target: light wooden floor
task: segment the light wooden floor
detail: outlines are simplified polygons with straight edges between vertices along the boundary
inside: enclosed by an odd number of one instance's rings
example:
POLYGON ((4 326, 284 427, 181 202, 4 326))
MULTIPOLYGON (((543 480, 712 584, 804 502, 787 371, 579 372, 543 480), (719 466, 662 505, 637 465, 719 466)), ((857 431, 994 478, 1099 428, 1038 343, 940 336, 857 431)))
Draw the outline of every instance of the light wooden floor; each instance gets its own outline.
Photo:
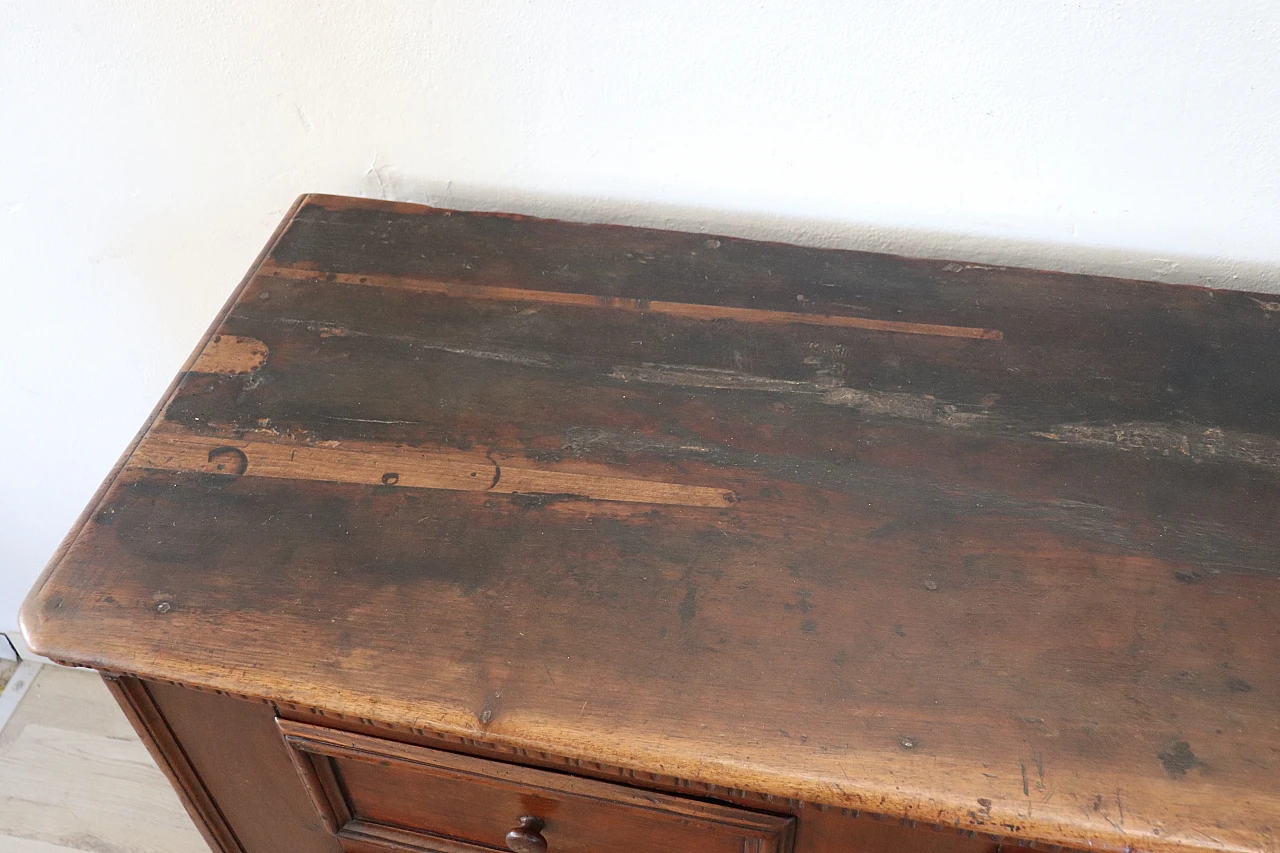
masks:
MULTIPOLYGON (((96 853, 210 853, 178 799, 96 674, 86 671, 44 665, 0 733, 0 853, 64 853, 69 850, 96 853)), ((0 683, 13 668, 0 660, 0 683)))

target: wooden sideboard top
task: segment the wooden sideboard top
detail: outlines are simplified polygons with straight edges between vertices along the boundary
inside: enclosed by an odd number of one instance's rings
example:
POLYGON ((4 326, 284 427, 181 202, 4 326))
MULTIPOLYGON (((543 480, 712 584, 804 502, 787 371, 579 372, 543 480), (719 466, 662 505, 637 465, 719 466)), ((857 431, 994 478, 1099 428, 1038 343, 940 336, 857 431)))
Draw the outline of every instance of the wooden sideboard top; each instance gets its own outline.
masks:
POLYGON ((310 195, 300 199, 146 429, 60 550, 21 614, 32 647, 55 659, 738 789, 1065 844, 1157 850, 1278 850, 1280 813, 1280 297, 310 195))

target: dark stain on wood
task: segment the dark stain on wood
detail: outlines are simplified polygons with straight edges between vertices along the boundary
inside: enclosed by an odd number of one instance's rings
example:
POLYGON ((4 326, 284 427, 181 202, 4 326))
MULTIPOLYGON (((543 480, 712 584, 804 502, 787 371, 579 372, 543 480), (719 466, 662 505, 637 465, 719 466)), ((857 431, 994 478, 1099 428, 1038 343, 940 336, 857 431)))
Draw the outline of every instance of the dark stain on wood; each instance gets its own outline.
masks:
POLYGON ((1207 766, 1203 761, 1196 757, 1187 741, 1174 739, 1157 755, 1165 770, 1172 777, 1184 777, 1190 770, 1207 766))

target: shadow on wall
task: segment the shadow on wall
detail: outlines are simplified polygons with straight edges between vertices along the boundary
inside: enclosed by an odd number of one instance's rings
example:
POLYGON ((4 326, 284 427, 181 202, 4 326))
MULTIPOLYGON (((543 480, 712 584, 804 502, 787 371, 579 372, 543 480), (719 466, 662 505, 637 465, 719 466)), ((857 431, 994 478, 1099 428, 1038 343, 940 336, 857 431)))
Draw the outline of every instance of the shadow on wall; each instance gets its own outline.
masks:
POLYGON ((756 211, 736 211, 535 192, 481 184, 461 184, 406 175, 394 166, 382 165, 368 169, 360 194, 369 197, 465 210, 496 211, 567 220, 688 231, 829 248, 857 250, 1003 266, 1019 267, 1280 294, 1280 264, 1233 260, 1228 258, 1163 254, 1158 257, 1137 250, 1028 240, 780 215, 756 211))

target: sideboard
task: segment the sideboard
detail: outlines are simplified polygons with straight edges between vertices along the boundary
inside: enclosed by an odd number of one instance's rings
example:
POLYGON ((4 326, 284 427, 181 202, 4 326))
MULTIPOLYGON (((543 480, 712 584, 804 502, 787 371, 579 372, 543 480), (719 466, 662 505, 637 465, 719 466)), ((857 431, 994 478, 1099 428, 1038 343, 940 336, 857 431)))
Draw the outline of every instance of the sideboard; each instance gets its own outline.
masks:
POLYGON ((225 853, 376 851, 616 853, 982 853, 1010 847, 1175 853, 1280 850, 1280 296, 313 195, 300 198, 39 580, 20 616, 31 647, 55 660, 99 669, 214 848, 225 853))

